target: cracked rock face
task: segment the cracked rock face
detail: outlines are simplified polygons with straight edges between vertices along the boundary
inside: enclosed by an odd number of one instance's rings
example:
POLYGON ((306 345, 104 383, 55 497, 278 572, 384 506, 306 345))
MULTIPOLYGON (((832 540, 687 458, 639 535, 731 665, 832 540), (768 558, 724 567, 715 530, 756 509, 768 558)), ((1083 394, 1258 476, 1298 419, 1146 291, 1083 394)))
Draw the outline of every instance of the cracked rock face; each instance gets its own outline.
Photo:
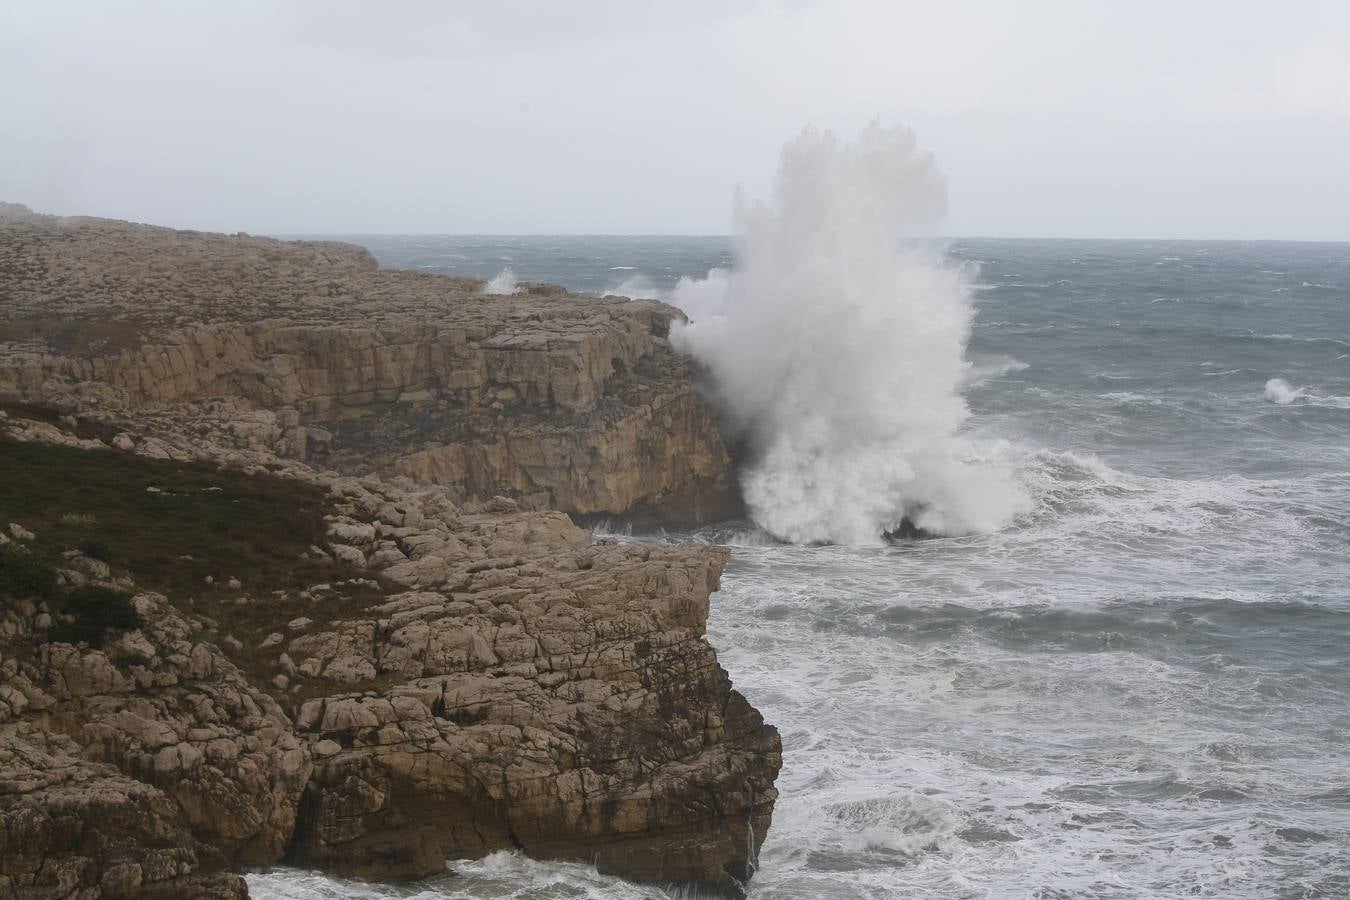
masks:
POLYGON ((250 684, 214 645, 191 641, 192 626, 155 595, 140 595, 137 606, 145 625, 134 651, 147 662, 115 667, 102 652, 82 653, 66 644, 48 645, 46 689, 54 702, 45 710, 48 723, 78 740, 86 757, 101 761, 160 789, 177 803, 183 819, 197 839, 233 865, 263 865, 274 861, 283 850, 293 828, 300 793, 310 773, 309 755, 275 700, 250 684))
MULTIPOLYGON (((257 584, 252 572, 217 572, 211 589, 240 595, 213 606, 136 586, 137 575, 55 546, 67 578, 130 590, 142 624, 95 649, 47 640, 59 612, 37 598, 0 597, 0 898, 244 896, 235 869, 283 861, 376 880, 412 878, 444 871, 445 860, 503 850, 592 862, 607 873, 740 895, 769 826, 781 753, 778 735, 734 689, 704 636, 708 607, 727 557, 720 547, 598 543, 566 513, 700 521, 735 511, 727 455, 708 409, 663 337, 676 311, 659 303, 576 297, 549 290, 509 298, 483 296, 477 281, 378 270, 365 251, 341 245, 205 235, 99 220, 7 219, 0 209, 0 404, 0 456, 9 440, 220 466, 304 483, 327 499, 303 539, 304 558, 332 573, 334 584, 257 584), (287 612, 232 632, 259 597, 287 612), (33 419, 19 402, 57 411, 33 419)), ((15 520, 0 541, 40 548, 46 535, 15 520)))
POLYGON ((0 898, 124 897, 163 898, 196 897, 205 900, 240 900, 248 895, 243 879, 233 874, 202 872, 201 853, 209 854, 179 822, 179 808, 172 798, 148 783, 119 774, 114 768, 82 759, 79 743, 26 722, 0 724, 0 898))
MULTIPOLYGON (((781 753, 777 732, 734 690, 704 636, 708 607, 727 557, 720 547, 597 543, 558 512, 519 512, 510 500, 461 509, 436 490, 407 490, 376 480, 323 476, 294 463, 285 474, 325 486, 336 504, 327 524, 333 552, 345 548, 391 588, 356 616, 322 617, 322 593, 315 593, 316 613, 283 623, 259 645, 289 677, 277 686, 294 715, 243 674, 215 644, 199 640, 204 626, 156 594, 140 593, 133 602, 145 625, 97 651, 42 641, 51 619, 37 603, 19 603, 0 623, 6 643, 41 647, 35 662, 4 661, 0 723, 58 737, 107 779, 115 769, 138 803, 176 808, 178 832, 130 839, 139 846, 167 841, 186 854, 174 877, 280 860, 370 879, 408 879, 441 872, 447 859, 516 848, 534 856, 592 861, 603 871, 641 880, 689 883, 724 894, 739 895, 769 826, 781 753)), ((0 795, 0 813, 21 818, 37 799, 0 795)), ((29 440, 54 437, 52 428, 9 424, 2 429, 29 440)), ((11 840, 0 861, 20 866, 27 842, 11 840)), ((92 805, 75 815, 99 821, 105 807, 92 805)), ((113 864, 95 853, 90 871, 113 864)))
POLYGON ((724 891, 745 880, 770 816, 779 752, 776 734, 731 686, 703 635, 708 599, 726 558, 723 551, 706 548, 577 546, 572 535, 535 531, 533 540, 515 547, 516 555, 469 566, 449 576, 456 589, 449 593, 414 591, 392 596, 367 619, 345 621, 291 640, 289 653, 349 672, 362 668, 394 676, 399 682, 376 697, 353 693, 308 701, 297 714, 296 729, 314 744, 316 756, 290 860, 363 877, 396 877, 433 871, 443 859, 519 847, 532 855, 592 860, 603 870, 646 879, 694 881, 724 891))
POLYGON ((347 245, 182 232, 109 220, 0 217, 0 328, 0 398, 59 403, 72 412, 131 415, 153 431, 189 423, 219 443, 316 461, 356 475, 377 471, 453 487, 461 501, 483 501, 502 494, 537 508, 690 523, 726 518, 739 512, 738 496, 713 411, 692 386, 691 362, 672 352, 665 336, 678 311, 660 302, 574 296, 545 285, 509 298, 483 295, 478 280, 378 269, 367 251, 347 245))
POLYGON ((710 594, 716 590, 727 552, 716 547, 597 544, 560 513, 518 512, 505 500, 480 510, 457 509, 434 495, 415 500, 388 496, 384 485, 346 479, 330 485, 344 512, 330 517, 329 535, 365 558, 366 569, 409 587, 358 617, 299 628, 277 650, 351 689, 303 703, 294 727, 312 746, 315 760, 288 860, 361 877, 397 878, 437 871, 443 859, 515 848, 536 856, 594 861, 602 870, 642 879, 692 882, 721 892, 738 893, 769 825, 781 752, 776 732, 734 691, 704 637, 710 594), (374 677, 390 684, 374 696, 360 688, 374 677))

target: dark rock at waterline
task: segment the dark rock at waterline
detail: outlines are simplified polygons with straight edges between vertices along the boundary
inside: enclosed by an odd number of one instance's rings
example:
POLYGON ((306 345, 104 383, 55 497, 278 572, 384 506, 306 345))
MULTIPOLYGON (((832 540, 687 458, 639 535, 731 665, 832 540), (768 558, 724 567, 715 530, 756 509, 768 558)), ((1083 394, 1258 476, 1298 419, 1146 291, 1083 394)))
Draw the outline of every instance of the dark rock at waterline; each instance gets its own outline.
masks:
POLYGON ((935 533, 924 529, 916 525, 910 517, 906 516, 893 529, 883 532, 884 539, 891 542, 922 540, 940 537, 935 533))

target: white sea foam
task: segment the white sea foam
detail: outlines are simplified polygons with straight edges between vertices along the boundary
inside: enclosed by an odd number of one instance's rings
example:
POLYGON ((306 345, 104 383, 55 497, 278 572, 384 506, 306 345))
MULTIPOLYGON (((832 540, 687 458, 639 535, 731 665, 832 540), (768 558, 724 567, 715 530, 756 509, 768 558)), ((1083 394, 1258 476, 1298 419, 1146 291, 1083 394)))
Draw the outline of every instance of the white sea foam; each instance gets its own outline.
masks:
POLYGON ((1029 365, 1010 356, 1002 355, 997 355, 979 359, 973 359, 967 363, 967 368, 962 380, 962 387, 970 387, 982 384, 1007 374, 1028 369, 1029 365))
POLYGON ((751 456, 742 477, 743 491, 755 522, 790 542, 869 543, 908 517, 923 529, 948 534, 996 530, 1029 505, 1008 471, 980 462, 978 449, 958 434, 969 413, 960 391, 969 374, 964 352, 971 325, 974 267, 951 263, 941 243, 925 238, 946 213, 945 181, 929 154, 919 150, 911 131, 871 124, 853 144, 810 129, 785 147, 771 202, 739 205, 736 267, 681 281, 670 298, 690 316, 690 323, 671 332, 675 345, 706 363, 716 378, 716 394, 731 426, 747 439, 751 456))
POLYGON ((1289 405, 1297 403, 1301 405, 1340 409, 1350 409, 1350 397, 1318 394, 1308 387, 1293 388, 1285 379, 1273 378, 1266 382, 1264 396, 1268 401, 1281 405, 1289 405))
POLYGON ((534 900, 546 897, 582 897, 600 900, 663 900, 680 896, 679 892, 669 893, 659 888, 632 884, 598 873, 594 867, 581 863, 532 860, 519 853, 497 852, 477 860, 455 860, 454 874, 413 887, 346 880, 320 874, 283 868, 246 876, 251 896, 259 900, 431 900, 534 900))
POLYGON ((1266 382, 1264 393, 1266 400, 1282 405, 1287 405, 1292 403, 1305 395, 1305 390, 1301 388, 1294 389, 1285 379, 1273 378, 1266 382))
POLYGON ((517 279, 512 269, 508 266, 492 279, 487 282, 483 292, 490 295, 508 295, 516 293, 519 289, 517 279))

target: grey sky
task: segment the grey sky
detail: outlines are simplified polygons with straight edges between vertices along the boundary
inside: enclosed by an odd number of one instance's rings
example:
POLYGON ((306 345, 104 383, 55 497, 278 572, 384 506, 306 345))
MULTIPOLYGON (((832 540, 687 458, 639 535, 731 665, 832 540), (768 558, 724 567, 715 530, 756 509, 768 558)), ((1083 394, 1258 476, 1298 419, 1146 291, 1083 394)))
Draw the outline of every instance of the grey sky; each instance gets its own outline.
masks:
POLYGON ((950 178, 952 234, 1016 236, 1107 236, 1350 239, 1350 2, 1042 2, 971 2, 624 0, 428 2, 84 2, 8 0, 0 8, 0 197, 52 212, 105 215, 171 225, 260 232, 719 233, 729 230, 732 189, 765 192, 782 144, 809 123, 850 136, 873 118, 911 125, 950 178))

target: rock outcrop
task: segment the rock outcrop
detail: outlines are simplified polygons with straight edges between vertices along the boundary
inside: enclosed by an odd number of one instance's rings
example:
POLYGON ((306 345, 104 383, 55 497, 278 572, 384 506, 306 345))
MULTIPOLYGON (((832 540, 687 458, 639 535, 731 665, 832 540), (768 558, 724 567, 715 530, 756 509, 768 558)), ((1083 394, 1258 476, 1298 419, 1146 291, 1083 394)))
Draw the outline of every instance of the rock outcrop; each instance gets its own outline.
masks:
POLYGON ((727 551, 711 546, 596 542, 565 513, 708 519, 735 508, 725 448, 687 367, 663 337, 676 311, 657 303, 574 297, 548 288, 517 297, 484 297, 479 282, 377 270, 365 251, 341 245, 202 235, 104 221, 0 217, 0 465, 15 475, 1 493, 0 619, 0 897, 244 896, 237 870, 284 861, 364 878, 404 880, 444 871, 445 860, 503 850, 585 861, 625 877, 741 894, 769 825, 781 752, 777 734, 734 689, 703 634, 727 551), (135 511, 164 509, 177 490, 185 499, 218 496, 284 522, 282 568, 225 571, 251 550, 211 545, 223 523, 208 502, 184 499, 176 516, 201 508, 200 538, 181 559, 135 543, 135 511), (131 608, 98 646, 74 642, 79 613, 67 598, 82 584, 124 590, 131 608), (57 498, 24 486, 57 455, 89 482, 57 498), (115 511, 120 531, 102 534, 90 509, 115 511), (31 564, 57 573, 45 588, 26 574, 31 564), (194 564, 221 559, 204 581, 194 564))
POLYGON ((163 900, 190 897, 205 900, 239 900, 248 896, 244 881, 238 875, 200 872, 197 844, 179 822, 179 809, 171 798, 148 783, 118 774, 113 768, 84 760, 79 743, 29 723, 0 726, 0 898, 135 897, 163 900))
POLYGON ((689 361, 672 352, 665 337, 678 311, 660 302, 574 296, 544 285, 510 297, 484 295, 482 281, 379 269, 366 250, 346 245, 184 232, 107 220, 0 217, 0 399, 61 404, 68 412, 176 423, 188 420, 217 438, 354 473, 401 474, 452 487, 463 502, 509 495, 534 506, 585 515, 710 522, 739 511, 734 481, 713 411, 693 387, 689 361))

